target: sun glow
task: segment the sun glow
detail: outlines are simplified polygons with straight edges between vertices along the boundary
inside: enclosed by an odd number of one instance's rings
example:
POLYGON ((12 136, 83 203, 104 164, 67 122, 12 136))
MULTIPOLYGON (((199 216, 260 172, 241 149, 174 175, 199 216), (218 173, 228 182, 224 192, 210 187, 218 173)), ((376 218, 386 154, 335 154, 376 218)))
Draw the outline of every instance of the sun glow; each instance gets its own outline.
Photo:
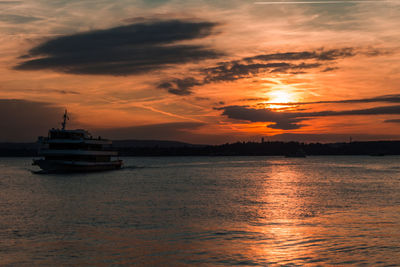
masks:
POLYGON ((284 91, 274 91, 270 93, 269 94, 270 99, 269 102, 274 103, 287 103, 292 101, 292 97, 288 92, 284 91))
POLYGON ((283 105, 286 103, 296 102, 297 99, 296 99, 295 95, 286 91, 280 90, 277 91, 273 91, 268 93, 269 100, 268 100, 267 104, 270 103, 272 103, 268 105, 270 109, 271 108, 276 109, 282 108, 286 108, 290 106, 291 105, 283 105))

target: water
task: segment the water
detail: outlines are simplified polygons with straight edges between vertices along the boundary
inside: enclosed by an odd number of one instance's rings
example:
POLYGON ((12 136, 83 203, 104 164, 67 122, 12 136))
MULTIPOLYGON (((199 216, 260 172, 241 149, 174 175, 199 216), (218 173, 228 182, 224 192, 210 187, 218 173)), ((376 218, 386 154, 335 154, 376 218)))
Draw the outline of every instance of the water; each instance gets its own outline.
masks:
POLYGON ((143 266, 207 266, 230 265, 255 266, 304 266, 349 265, 400 266, 400 157, 319 157, 297 158, 267 157, 205 157, 125 158, 125 170, 90 174, 40 175, 31 173, 30 158, 0 158, 0 266, 29 266, 33 265, 52 266, 68 265, 81 266, 119 266, 135 264, 143 266))

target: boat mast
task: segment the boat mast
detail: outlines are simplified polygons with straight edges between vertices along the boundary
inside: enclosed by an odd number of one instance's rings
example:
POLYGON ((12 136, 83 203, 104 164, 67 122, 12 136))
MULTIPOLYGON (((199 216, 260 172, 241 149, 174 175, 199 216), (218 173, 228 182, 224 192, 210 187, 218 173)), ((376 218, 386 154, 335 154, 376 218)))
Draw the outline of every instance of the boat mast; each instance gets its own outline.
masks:
POLYGON ((66 125, 66 121, 70 119, 69 118, 67 114, 67 110, 65 108, 65 112, 63 116, 62 129, 63 130, 65 130, 66 125))

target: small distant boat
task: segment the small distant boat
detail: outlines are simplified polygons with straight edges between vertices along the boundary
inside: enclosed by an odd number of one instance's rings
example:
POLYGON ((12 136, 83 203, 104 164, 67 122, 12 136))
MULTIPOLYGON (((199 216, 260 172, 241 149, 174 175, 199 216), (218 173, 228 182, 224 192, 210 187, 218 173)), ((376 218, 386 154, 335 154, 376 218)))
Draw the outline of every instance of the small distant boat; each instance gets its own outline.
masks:
POLYGON ((62 129, 50 129, 47 137, 39 137, 38 142, 40 145, 39 152, 39 156, 45 157, 40 159, 34 159, 32 165, 37 165, 45 172, 85 172, 102 171, 120 169, 123 163, 120 159, 111 159, 118 156, 118 152, 110 150, 112 141, 99 137, 94 139, 89 132, 82 129, 70 130, 66 130, 66 122, 69 118, 66 109, 62 124, 62 129))

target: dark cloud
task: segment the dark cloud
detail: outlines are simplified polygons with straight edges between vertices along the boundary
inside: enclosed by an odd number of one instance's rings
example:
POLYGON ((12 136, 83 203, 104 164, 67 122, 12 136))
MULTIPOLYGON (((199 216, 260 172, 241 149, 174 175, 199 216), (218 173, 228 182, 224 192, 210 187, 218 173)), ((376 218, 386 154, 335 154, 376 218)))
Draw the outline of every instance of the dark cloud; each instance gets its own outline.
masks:
POLYGON ((64 109, 61 107, 55 106, 48 103, 34 102, 25 100, 5 99, 0 99, 0 141, 35 141, 39 135, 47 135, 48 129, 59 126, 64 109))
POLYGON ((20 92, 37 93, 50 93, 66 95, 69 94, 77 95, 80 94, 79 92, 71 90, 55 89, 12 89, 12 91, 16 92, 16 91, 20 92))
POLYGON ((271 122, 276 124, 267 126, 271 128, 288 130, 297 129, 303 125, 298 124, 302 119, 297 118, 294 114, 283 112, 278 112, 268 109, 258 109, 250 108, 246 106, 225 106, 227 107, 214 108, 218 110, 223 110, 222 114, 232 119, 243 120, 253 122, 271 122))
POLYGON ((383 122, 388 123, 400 123, 400 119, 393 119, 389 120, 386 120, 383 122))
POLYGON ((206 101, 211 99, 208 97, 195 97, 195 100, 200 101, 206 101))
POLYGON ((308 117, 313 117, 330 116, 334 116, 355 115, 385 115, 396 114, 400 114, 400 105, 395 105, 397 106, 389 106, 377 107, 366 109, 351 110, 339 111, 324 111, 318 112, 300 113, 298 114, 302 114, 299 116, 308 117))
POLYGON ((161 89, 165 89, 169 92, 173 94, 180 95, 188 95, 192 93, 192 92, 191 88, 195 86, 203 84, 199 82, 199 81, 192 77, 186 77, 188 78, 180 79, 173 79, 169 81, 165 82, 162 83, 157 86, 161 89))
POLYGON ((288 120, 276 121, 275 124, 269 125, 268 126, 269 128, 287 130, 291 130, 298 129, 304 126, 304 125, 297 123, 302 121, 302 119, 286 119, 288 120))
POLYGON ((14 68, 21 70, 36 70, 49 69, 61 72, 80 74, 128 75, 141 73, 162 68, 172 64, 177 64, 202 60, 216 57, 220 55, 217 51, 201 45, 193 45, 177 44, 177 42, 201 38, 211 35, 216 24, 208 22, 197 22, 177 20, 157 21, 127 25, 104 30, 98 30, 59 37, 48 41, 30 50, 28 54, 23 56, 25 60, 14 68))
MULTIPOLYGON (((332 65, 337 60, 355 56, 360 54, 366 56, 376 56, 389 53, 387 51, 359 49, 348 47, 346 48, 331 49, 329 50, 319 49, 311 51, 289 52, 281 53, 261 54, 236 60, 221 62, 212 67, 204 68, 197 70, 202 78, 198 83, 185 86, 185 92, 190 91, 192 87, 211 83, 231 81, 248 78, 255 77, 262 73, 282 73, 299 74, 306 73, 310 69, 318 69, 322 72, 330 72, 339 68, 332 65)), ((159 88, 179 88, 178 82, 187 78, 179 79, 168 79, 160 83, 159 88)))
POLYGON ((20 4, 23 2, 21 1, 0 1, 0 5, 9 5, 20 4))
POLYGON ((323 104, 341 104, 362 103, 370 103, 379 102, 396 103, 400 103, 400 94, 394 94, 392 95, 386 95, 378 96, 370 98, 352 99, 342 100, 332 100, 324 101, 304 102, 280 103, 270 103, 268 104, 282 105, 286 105, 284 106, 291 105, 302 105, 323 104))
POLYGON ((241 79, 253 77, 260 73, 304 73, 301 70, 317 68, 322 65, 318 63, 305 63, 295 64, 283 62, 260 64, 262 63, 252 64, 244 64, 236 61, 233 63, 229 62, 221 63, 216 67, 201 69, 201 75, 203 75, 201 82, 191 77, 179 79, 177 78, 163 81, 156 87, 166 89, 171 93, 179 95, 186 95, 192 93, 192 87, 216 82, 233 81, 241 79))
POLYGON ((366 103, 381 102, 396 103, 400 103, 400 94, 394 94, 392 95, 384 95, 371 98, 355 99, 344 100, 338 101, 321 101, 324 103, 366 103))
POLYGON ((284 53, 262 54, 251 57, 247 57, 243 59, 248 62, 252 62, 256 60, 263 61, 275 61, 277 60, 282 61, 305 60, 312 60, 310 59, 325 61, 331 61, 343 58, 355 56, 357 53, 354 48, 348 47, 350 48, 344 48, 325 50, 322 49, 314 51, 289 52, 284 53))
POLYGON ((294 64, 283 62, 261 64, 261 63, 248 64, 244 64, 236 62, 232 64, 229 63, 223 64, 217 67, 204 69, 205 76, 204 83, 216 82, 223 81, 232 81, 240 79, 247 78, 254 76, 261 72, 276 73, 286 73, 290 71, 295 71, 320 67, 320 63, 306 63, 294 64))
POLYGON ((349 48, 342 48, 326 50, 322 49, 311 51, 292 52, 265 54, 261 54, 254 56, 226 62, 219 62, 216 67, 203 69, 202 72, 206 75, 205 82, 220 81, 228 81, 251 77, 261 72, 278 73, 303 73, 308 69, 314 69, 324 67, 321 71, 331 71, 338 68, 330 66, 332 60, 333 61, 350 57, 360 54, 367 56, 376 56, 387 53, 386 51, 374 50, 365 50, 348 47, 349 48), (306 61, 304 62, 293 63, 293 61, 306 61))
POLYGON ((214 109, 223 110, 222 116, 223 115, 227 116, 228 118, 242 120, 253 122, 270 122, 275 124, 267 126, 270 128, 288 130, 301 128, 303 125, 299 123, 305 120, 316 117, 339 116, 364 115, 400 115, 400 105, 395 106, 385 106, 366 109, 349 110, 339 111, 302 112, 295 112, 279 111, 279 112, 269 109, 260 109, 250 108, 247 106, 228 106, 214 109))
MULTIPOLYGON (((20 24, 29 23, 35 21, 41 20, 41 18, 39 18, 31 16, 25 16, 9 14, 0 14, 0 21, 7 22, 15 24, 20 24)), ((1 5, 1 1, 0 3, 1 5)))
POLYGON ((285 62, 261 64, 244 64, 236 62, 232 64, 228 63, 215 67, 203 69, 201 73, 206 76, 200 81, 190 77, 179 79, 177 78, 164 81, 156 87, 167 90, 171 93, 179 95, 187 95, 192 93, 192 87, 216 82, 227 81, 232 81, 240 79, 252 77, 260 72, 266 72, 273 73, 277 72, 281 73, 285 73, 289 71, 316 68, 321 65, 317 63, 307 64, 306 63, 296 64, 285 63, 285 62))
POLYGON ((70 90, 61 90, 55 89, 51 89, 47 91, 49 91, 49 92, 61 94, 76 94, 74 95, 80 94, 79 92, 70 90))
MULTIPOLYGON (((269 99, 270 98, 262 97, 252 97, 250 98, 243 98, 238 100, 241 101, 247 102, 250 101, 268 101, 269 99)), ((265 104, 264 102, 263 104, 265 104)))
POLYGON ((326 68, 321 71, 324 72, 328 72, 333 71, 339 69, 338 67, 326 67, 326 68))
POLYGON ((351 137, 353 141, 359 141, 382 140, 398 140, 400 135, 378 134, 361 134, 357 133, 335 134, 310 134, 288 133, 284 133, 276 135, 272 136, 269 136, 265 139, 269 141, 289 141, 308 142, 306 143, 313 142, 320 142, 324 143, 335 142, 349 142, 349 138, 351 137))

